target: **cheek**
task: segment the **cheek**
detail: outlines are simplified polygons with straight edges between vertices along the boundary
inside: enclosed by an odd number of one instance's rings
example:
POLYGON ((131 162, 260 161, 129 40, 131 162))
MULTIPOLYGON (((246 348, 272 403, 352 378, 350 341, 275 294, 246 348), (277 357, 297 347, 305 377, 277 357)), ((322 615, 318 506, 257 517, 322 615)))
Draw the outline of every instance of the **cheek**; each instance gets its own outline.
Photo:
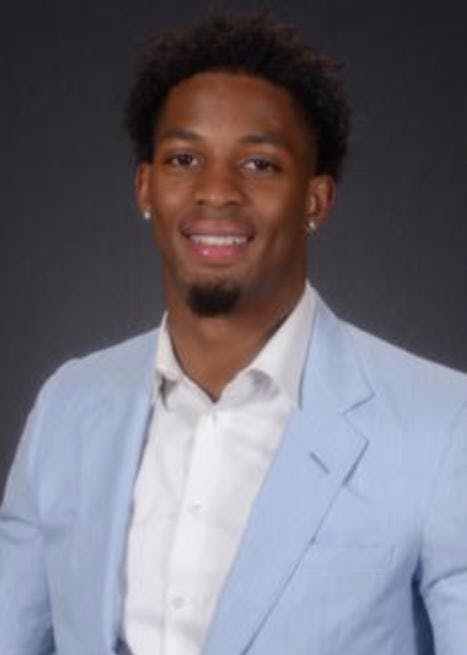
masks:
POLYGON ((259 213, 263 216, 263 221, 264 227, 277 233, 278 235, 283 234, 288 238, 292 235, 302 232, 305 222, 305 210, 302 203, 297 202, 297 197, 287 197, 287 198, 271 195, 264 199, 259 213))
POLYGON ((176 227, 173 212, 165 206, 153 203, 153 213, 151 223, 153 236, 160 251, 165 252, 172 250, 172 246, 174 239, 173 234, 176 227))
POLYGON ((304 221, 306 202, 306 193, 304 188, 289 176, 280 183, 269 184, 260 189, 256 188, 251 190, 250 198, 254 198, 254 202, 259 214, 264 216, 269 222, 278 224, 283 223, 291 224, 304 221))
POLYGON ((186 181, 182 183, 178 180, 168 179, 162 175, 156 176, 151 187, 151 201, 152 205, 159 214, 172 214, 176 216, 180 210, 187 206, 188 199, 191 194, 191 186, 186 181))
POLYGON ((161 253, 167 248, 167 240, 164 236, 165 231, 162 226, 160 220, 156 221, 153 216, 152 223, 152 231, 155 242, 158 248, 161 253))

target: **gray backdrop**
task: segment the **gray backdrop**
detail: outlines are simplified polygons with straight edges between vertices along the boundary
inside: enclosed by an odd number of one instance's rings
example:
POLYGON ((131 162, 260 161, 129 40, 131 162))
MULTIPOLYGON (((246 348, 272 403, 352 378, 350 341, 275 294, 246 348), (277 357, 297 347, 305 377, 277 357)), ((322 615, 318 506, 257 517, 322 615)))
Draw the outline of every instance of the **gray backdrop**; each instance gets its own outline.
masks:
MULTIPOLYGON (((3 0, 0 10, 1 119, 0 124, 0 282, 1 304, 0 343, 1 438, 0 455, 0 490, 25 418, 41 382, 59 363, 153 326, 163 308, 159 262, 146 225, 139 219, 132 197, 132 158, 121 124, 121 112, 141 35, 203 12, 206 2, 126 0, 48 0, 41 3, 3 0)), ((466 128, 467 104, 466 5, 465 1, 324 0, 262 3, 281 17, 300 25, 312 44, 348 62, 347 84, 355 110, 352 149, 332 220, 311 245, 311 275, 316 286, 339 314, 367 329, 427 357, 467 370, 467 323, 466 128)), ((231 2, 229 8, 253 8, 257 3, 231 2)))

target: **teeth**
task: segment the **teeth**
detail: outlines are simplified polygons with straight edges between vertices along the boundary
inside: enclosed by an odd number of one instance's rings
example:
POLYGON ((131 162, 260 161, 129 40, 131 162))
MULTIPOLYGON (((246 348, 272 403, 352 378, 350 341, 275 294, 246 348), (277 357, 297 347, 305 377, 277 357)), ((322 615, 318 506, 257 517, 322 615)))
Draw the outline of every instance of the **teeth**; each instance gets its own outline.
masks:
POLYGON ((231 235, 227 236, 211 235, 191 235, 189 239, 195 243, 210 246, 226 246, 241 245, 247 242, 247 237, 241 236, 235 236, 231 235))

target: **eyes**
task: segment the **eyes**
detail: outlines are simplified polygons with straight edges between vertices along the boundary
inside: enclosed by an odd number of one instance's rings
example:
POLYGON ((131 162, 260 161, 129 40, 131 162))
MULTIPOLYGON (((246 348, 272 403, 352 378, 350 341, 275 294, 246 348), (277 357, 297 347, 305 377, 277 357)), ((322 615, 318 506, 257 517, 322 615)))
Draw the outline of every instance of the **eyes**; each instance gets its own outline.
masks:
MULTIPOLYGON (((195 153, 183 151, 168 155, 164 158, 163 163, 170 168, 182 170, 187 169, 197 169, 202 168, 205 163, 205 159, 202 155, 195 153)), ((267 157, 259 156, 251 156, 239 161, 239 168, 249 173, 279 173, 282 169, 280 164, 267 157)))
POLYGON ((260 157, 253 157, 246 161, 244 165, 245 169, 253 171, 262 172, 279 172, 281 169, 278 164, 267 159, 260 157))
POLYGON ((198 163, 197 158, 194 154, 182 152, 183 153, 178 153, 169 157, 165 160, 165 163, 176 168, 185 168, 194 167, 198 163))

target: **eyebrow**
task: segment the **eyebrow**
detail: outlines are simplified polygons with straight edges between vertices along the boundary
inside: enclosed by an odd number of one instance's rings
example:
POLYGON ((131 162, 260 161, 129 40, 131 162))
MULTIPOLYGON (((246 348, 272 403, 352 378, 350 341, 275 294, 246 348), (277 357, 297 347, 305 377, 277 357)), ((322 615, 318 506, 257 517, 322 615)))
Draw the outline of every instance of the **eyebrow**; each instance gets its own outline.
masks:
POLYGON ((198 141, 203 140, 201 136, 195 132, 184 128, 175 127, 164 130, 159 136, 157 140, 161 141, 169 139, 179 139, 193 141, 198 141))
POLYGON ((280 147, 285 149, 290 150, 290 146, 287 140, 277 135, 270 132, 260 132, 244 135, 240 140, 241 143, 257 145, 256 144, 262 145, 260 144, 272 145, 280 147))
MULTIPOLYGON (((290 146, 286 139, 270 132, 254 132, 243 136, 239 140, 240 144, 255 145, 271 145, 290 150, 290 146)), ((165 129, 159 136, 158 139, 159 142, 171 139, 178 139, 190 141, 202 141, 203 137, 199 134, 189 129, 178 127, 165 129)))

